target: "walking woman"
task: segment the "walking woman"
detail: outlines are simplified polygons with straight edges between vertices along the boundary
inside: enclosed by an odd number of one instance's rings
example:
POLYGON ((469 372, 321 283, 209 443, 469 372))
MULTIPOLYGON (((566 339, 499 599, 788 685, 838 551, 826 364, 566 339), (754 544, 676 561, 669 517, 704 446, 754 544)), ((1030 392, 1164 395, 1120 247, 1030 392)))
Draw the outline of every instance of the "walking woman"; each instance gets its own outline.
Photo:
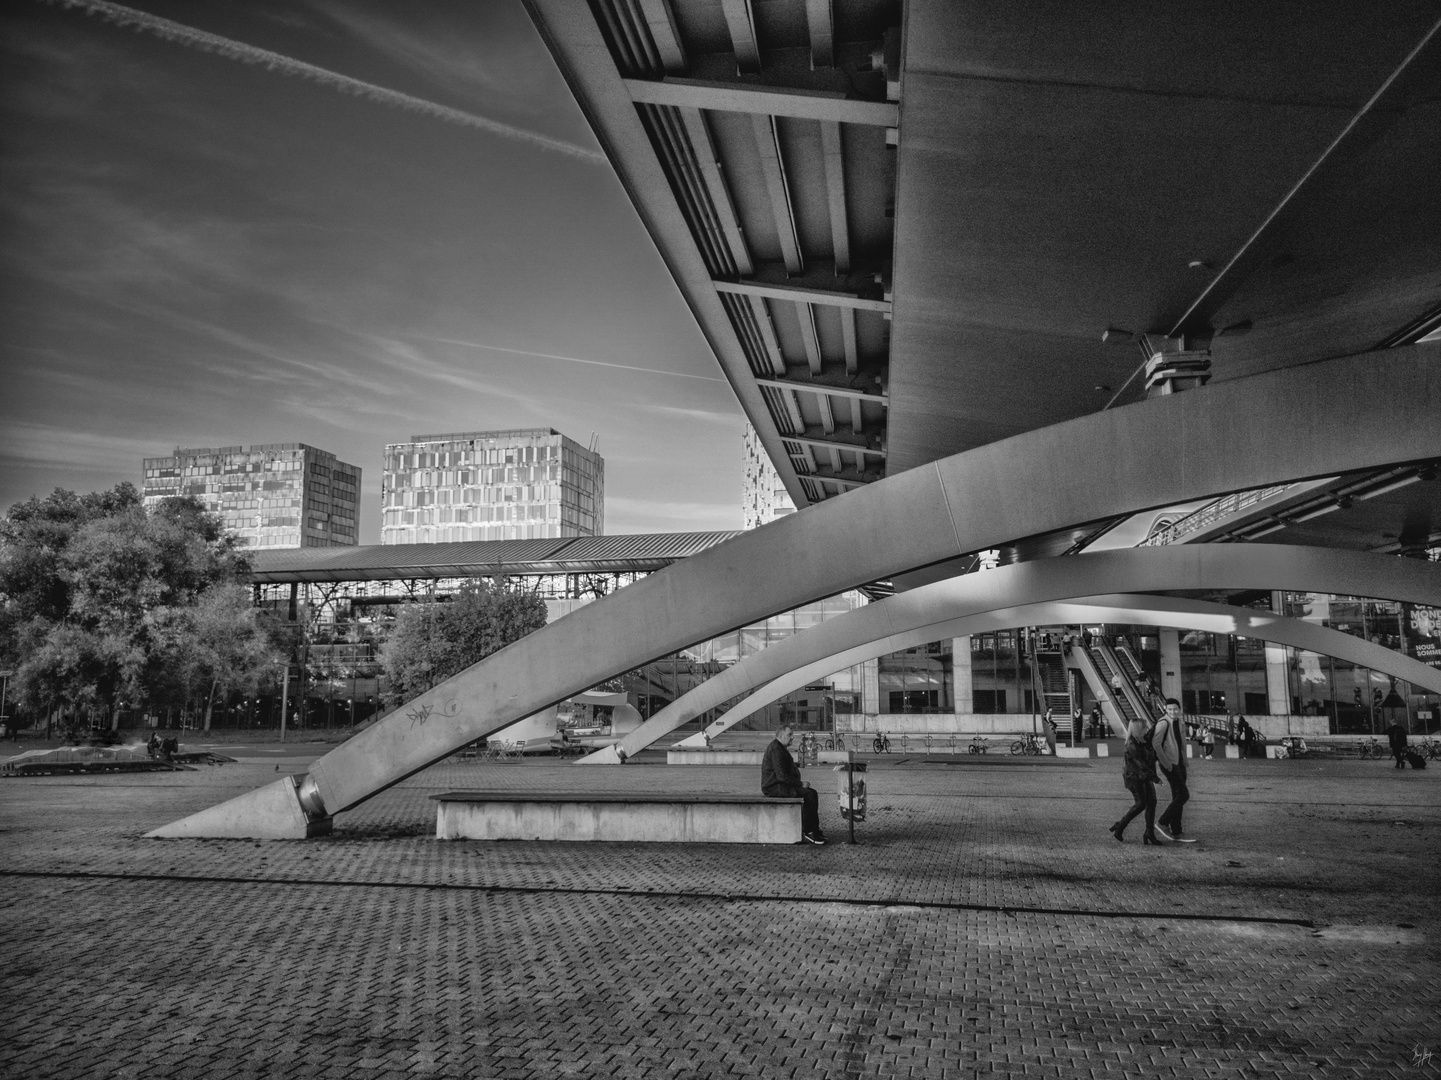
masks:
POLYGON ((1154 829, 1157 803, 1155 783, 1160 779, 1155 774, 1156 758, 1148 738, 1149 731, 1144 719, 1138 717, 1129 725, 1123 760, 1123 783, 1134 799, 1132 807, 1108 830, 1122 843, 1125 827, 1137 816, 1145 812, 1145 830, 1142 840, 1145 845, 1160 845, 1154 829))

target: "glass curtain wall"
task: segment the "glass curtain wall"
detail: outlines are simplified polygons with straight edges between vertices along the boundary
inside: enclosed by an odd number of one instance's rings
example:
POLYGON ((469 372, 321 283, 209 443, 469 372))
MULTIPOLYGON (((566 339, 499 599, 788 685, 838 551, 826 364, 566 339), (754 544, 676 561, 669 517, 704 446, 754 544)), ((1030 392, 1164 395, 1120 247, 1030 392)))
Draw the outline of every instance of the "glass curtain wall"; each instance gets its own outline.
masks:
POLYGON ((972 689, 971 710, 979 714, 1032 713, 1034 698, 1031 666, 1025 645, 1025 632, 1020 628, 993 633, 974 635, 970 638, 971 648, 970 656, 972 689))

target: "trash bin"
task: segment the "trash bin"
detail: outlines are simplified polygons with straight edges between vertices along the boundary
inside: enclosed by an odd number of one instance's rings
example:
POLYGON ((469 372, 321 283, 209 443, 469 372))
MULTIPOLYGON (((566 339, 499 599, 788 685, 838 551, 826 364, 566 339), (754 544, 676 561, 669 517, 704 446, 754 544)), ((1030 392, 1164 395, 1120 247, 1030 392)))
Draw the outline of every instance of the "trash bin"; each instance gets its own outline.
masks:
POLYGON ((834 766, 838 776, 837 793, 840 813, 843 820, 854 821, 865 821, 867 800, 865 775, 868 763, 851 760, 834 766))

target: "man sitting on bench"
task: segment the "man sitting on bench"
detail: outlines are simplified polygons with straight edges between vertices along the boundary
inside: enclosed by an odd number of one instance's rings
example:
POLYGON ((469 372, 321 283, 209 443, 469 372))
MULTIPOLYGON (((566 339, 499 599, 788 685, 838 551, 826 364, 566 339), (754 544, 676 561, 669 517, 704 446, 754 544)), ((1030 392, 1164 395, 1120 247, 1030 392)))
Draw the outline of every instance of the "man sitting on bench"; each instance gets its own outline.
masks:
POLYGON ((818 793, 802 780, 800 772, 788 749, 794 739, 794 731, 788 724, 778 729, 775 739, 767 746, 762 764, 761 787, 763 795, 770 798, 800 798, 804 800, 802 811, 802 823, 803 841, 823 846, 827 841, 820 827, 818 817, 818 793))

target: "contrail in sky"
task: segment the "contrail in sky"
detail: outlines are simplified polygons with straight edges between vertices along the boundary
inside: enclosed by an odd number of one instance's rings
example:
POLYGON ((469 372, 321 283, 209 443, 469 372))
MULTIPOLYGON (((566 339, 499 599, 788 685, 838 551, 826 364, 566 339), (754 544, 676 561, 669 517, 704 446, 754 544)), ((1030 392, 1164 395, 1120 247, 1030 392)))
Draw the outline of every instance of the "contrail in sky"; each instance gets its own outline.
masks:
POLYGON ((248 64, 263 65, 268 69, 309 80, 338 91, 503 137, 521 141, 593 164, 602 164, 607 161, 602 153, 347 76, 268 50, 207 32, 106 0, 41 0, 68 9, 77 8, 119 26, 150 33, 164 40, 248 64))
POLYGON ((681 372, 668 371, 623 364, 527 351, 453 339, 423 336, 422 340, 474 349, 503 352, 517 355, 528 356, 641 372, 649 374, 679 377, 704 381, 725 382, 724 378, 704 376, 681 372))

